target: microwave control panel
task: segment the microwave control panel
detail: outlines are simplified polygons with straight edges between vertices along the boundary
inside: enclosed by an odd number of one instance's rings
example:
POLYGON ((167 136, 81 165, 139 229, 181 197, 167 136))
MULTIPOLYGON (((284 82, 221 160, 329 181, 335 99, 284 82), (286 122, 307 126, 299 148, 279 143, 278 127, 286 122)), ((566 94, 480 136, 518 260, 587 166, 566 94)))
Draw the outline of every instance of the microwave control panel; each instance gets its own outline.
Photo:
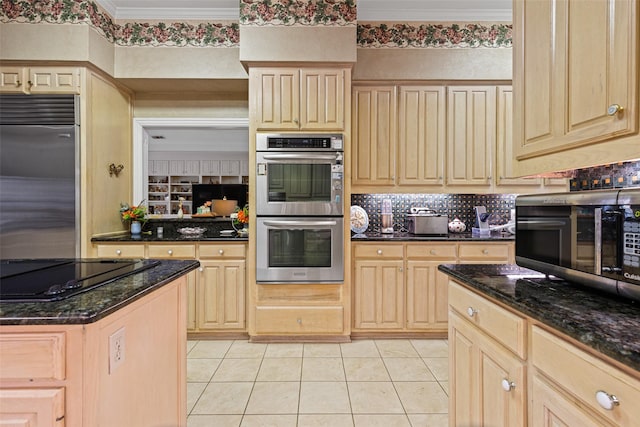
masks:
POLYGON ((622 233, 623 243, 622 241, 623 257, 622 261, 623 267, 623 272, 625 279, 629 279, 635 281, 640 281, 640 206, 627 206, 624 210, 624 217, 622 227, 622 233))

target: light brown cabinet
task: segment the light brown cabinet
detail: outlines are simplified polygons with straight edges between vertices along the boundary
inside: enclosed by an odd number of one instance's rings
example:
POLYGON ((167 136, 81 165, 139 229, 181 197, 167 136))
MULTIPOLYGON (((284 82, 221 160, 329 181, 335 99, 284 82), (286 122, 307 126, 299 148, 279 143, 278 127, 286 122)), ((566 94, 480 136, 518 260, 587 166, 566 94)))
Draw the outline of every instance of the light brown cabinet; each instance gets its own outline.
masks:
POLYGON ((243 334, 246 330, 246 242, 235 243, 203 242, 192 243, 174 242, 152 243, 101 243, 94 245, 97 257, 114 258, 118 257, 129 258, 144 258, 167 259, 175 258, 198 259, 202 265, 198 269, 187 276, 187 294, 188 310, 187 331, 193 335, 203 335, 224 332, 243 334))
POLYGON ((607 153, 607 148, 614 145, 598 143, 636 134, 638 130, 638 36, 638 3, 633 0, 610 0, 594 1, 570 0, 561 2, 532 0, 514 2, 514 153, 518 161, 514 164, 516 171, 524 171, 529 174, 589 166, 608 157, 608 163, 637 157, 639 149, 632 144, 616 144, 616 151, 607 153), (551 159, 545 171, 542 159, 533 160, 541 155, 551 159))
POLYGON ((457 86, 390 85, 357 85, 353 86, 352 135, 352 192, 402 192, 413 191, 419 187, 434 192, 530 192, 533 188, 554 187, 567 190, 567 181, 562 179, 551 180, 513 178, 512 91, 509 86, 481 85, 457 86))
POLYGON ((640 377, 628 369, 624 371, 595 350, 575 343, 572 339, 515 310, 505 307, 492 299, 451 279, 449 286, 449 426, 483 425, 500 426, 626 426, 633 425, 640 415, 640 408, 635 404, 640 398, 640 377))
POLYGON ((492 157, 495 148, 496 122, 496 86, 461 86, 447 88, 447 169, 446 180, 448 185, 460 185, 491 186, 493 162, 492 157))
POLYGON ((0 68, 0 92, 5 93, 24 93, 29 94, 34 93, 80 93, 81 73, 81 68, 75 67, 36 67, 4 66, 0 68))
POLYGON ((346 83, 350 81, 350 70, 343 68, 250 68, 250 75, 251 83, 257 87, 251 90, 255 97, 255 117, 257 130, 344 130, 345 124, 344 117, 345 105, 344 92, 346 83))
POLYGON ((446 263, 453 264, 461 262, 482 263, 504 263, 513 262, 513 242, 438 243, 434 242, 407 243, 357 242, 352 244, 353 262, 353 330, 356 334, 369 331, 406 332, 420 332, 441 334, 447 330, 447 293, 448 277, 437 270, 438 265, 446 263))
POLYGON ((0 425, 69 427, 108 425, 159 425, 186 426, 186 337, 185 312, 186 284, 183 276, 104 317, 86 324, 51 325, 0 325, 0 425), (118 364, 114 364, 110 350, 110 339, 117 333, 122 335, 124 356, 118 364))
POLYGON ((633 425, 640 416, 640 409, 636 403, 640 397, 640 381, 624 373, 538 326, 532 326, 531 331, 531 363, 535 367, 532 394, 533 407, 531 412, 534 425, 550 425, 549 419, 561 420, 567 425, 597 425, 626 426, 633 425), (557 401, 566 403, 561 408, 557 401))

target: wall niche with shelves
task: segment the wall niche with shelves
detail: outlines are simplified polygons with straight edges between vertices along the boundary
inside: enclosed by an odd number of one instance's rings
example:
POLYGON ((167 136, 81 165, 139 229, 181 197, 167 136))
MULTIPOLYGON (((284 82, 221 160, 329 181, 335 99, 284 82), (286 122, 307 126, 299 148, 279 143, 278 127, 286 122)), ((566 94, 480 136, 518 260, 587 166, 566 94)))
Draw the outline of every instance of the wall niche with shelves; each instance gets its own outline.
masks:
POLYGON ((184 214, 192 214, 197 208, 192 205, 192 185, 197 184, 248 184, 248 152, 194 152, 172 152, 168 151, 156 152, 149 151, 148 162, 148 171, 146 175, 145 192, 145 198, 148 202, 150 214, 165 215, 177 215, 181 201, 184 214))

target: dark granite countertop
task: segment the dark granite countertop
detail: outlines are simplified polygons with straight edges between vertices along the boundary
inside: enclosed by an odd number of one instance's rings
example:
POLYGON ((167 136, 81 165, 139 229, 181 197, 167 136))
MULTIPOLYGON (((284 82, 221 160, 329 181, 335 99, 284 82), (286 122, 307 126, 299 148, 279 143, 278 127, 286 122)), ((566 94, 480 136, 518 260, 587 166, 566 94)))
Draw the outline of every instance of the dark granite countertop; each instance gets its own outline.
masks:
POLYGON ((554 277, 546 277, 541 273, 513 265, 445 264, 439 266, 439 270, 457 280, 574 339, 640 372, 640 304, 554 277))
POLYGON ((198 261, 192 260, 153 260, 161 262, 157 266, 125 277, 63 300, 48 302, 4 302, 0 304, 0 325, 35 325, 58 324, 85 324, 94 322, 110 314, 195 269, 200 265, 198 261))
POLYGON ((129 233, 118 235, 94 237, 90 241, 103 243, 114 242, 139 242, 146 243, 153 242, 157 243, 168 242, 218 242, 222 241, 229 242, 247 242, 249 237, 231 236, 222 236, 217 232, 213 232, 205 231, 202 235, 195 237, 186 237, 177 233, 163 233, 163 237, 158 237, 156 233, 148 234, 142 234, 141 236, 135 237, 129 233))
POLYGON ((361 234, 351 234, 351 241, 355 242, 368 241, 400 241, 413 242, 436 241, 449 241, 453 242, 460 241, 513 241, 516 237, 509 233, 496 233, 486 237, 473 236, 472 233, 450 233, 446 235, 416 235, 406 232, 396 232, 392 234, 383 234, 379 232, 369 232, 361 234))

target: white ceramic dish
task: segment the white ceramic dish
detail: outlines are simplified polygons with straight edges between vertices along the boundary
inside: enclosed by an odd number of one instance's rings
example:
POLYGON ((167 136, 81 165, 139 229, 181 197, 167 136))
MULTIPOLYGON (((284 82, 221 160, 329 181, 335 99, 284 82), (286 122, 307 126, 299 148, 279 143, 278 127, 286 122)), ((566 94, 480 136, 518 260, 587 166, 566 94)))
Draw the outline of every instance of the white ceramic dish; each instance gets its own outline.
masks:
POLYGON ((237 232, 234 230, 221 230, 220 233, 221 236, 231 236, 235 234, 237 232))
POLYGON ((357 206, 351 206, 350 213, 350 219, 351 229, 354 233, 359 234, 364 233, 368 227, 369 223, 369 218, 367 213, 362 207, 355 205, 357 206))

